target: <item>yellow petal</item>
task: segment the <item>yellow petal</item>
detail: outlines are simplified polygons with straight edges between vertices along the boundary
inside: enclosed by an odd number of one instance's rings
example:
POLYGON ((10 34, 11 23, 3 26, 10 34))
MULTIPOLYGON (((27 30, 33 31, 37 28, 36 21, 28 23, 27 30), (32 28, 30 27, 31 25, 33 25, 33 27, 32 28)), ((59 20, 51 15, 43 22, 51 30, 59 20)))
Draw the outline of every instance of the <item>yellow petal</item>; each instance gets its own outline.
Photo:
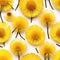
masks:
POLYGON ((13 60, 13 58, 10 52, 6 50, 2 49, 0 49, 0 60, 13 60))
POLYGON ((41 60, 41 59, 38 55, 33 53, 28 53, 30 54, 27 54, 20 59, 23 60, 28 60, 26 59, 31 60, 41 60))
POLYGON ((60 43, 60 22, 58 22, 52 26, 50 32, 51 38, 55 41, 59 43, 60 43))
POLYGON ((60 10, 60 0, 51 0, 54 7, 58 10, 60 10))
POLYGON ((60 60, 60 50, 59 50, 53 55, 52 60, 60 60))
POLYGON ((8 41, 8 39, 10 38, 11 32, 10 27, 7 23, 3 22, 5 23, 0 22, 0 43, 4 43, 4 42, 8 41))

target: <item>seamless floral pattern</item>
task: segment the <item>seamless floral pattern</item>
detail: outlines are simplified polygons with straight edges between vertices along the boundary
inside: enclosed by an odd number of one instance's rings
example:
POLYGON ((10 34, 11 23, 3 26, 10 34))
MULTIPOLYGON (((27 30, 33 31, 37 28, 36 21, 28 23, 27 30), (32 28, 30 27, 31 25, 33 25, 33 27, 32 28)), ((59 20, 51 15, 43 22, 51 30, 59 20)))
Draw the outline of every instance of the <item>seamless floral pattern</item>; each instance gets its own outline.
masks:
POLYGON ((60 26, 60 22, 55 22, 56 20, 55 10, 58 11, 60 11, 60 0, 18 0, 18 4, 17 2, 16 7, 14 6, 13 5, 15 1, 16 0, 0 0, 0 60, 16 60, 14 57, 14 56, 18 58, 17 60, 56 60, 60 60, 60 49, 58 50, 56 47, 60 48, 60 26), (17 11, 23 13, 22 14, 22 17, 19 13, 19 15, 14 15, 12 12, 12 11, 15 12, 17 11), (37 22, 34 20, 37 18, 39 19, 37 19, 38 23, 37 25, 37 22), (48 9, 48 3, 51 8, 48 9), (36 51, 34 52, 35 51, 32 52, 30 51, 34 49, 36 51), (33 23, 33 19, 34 21, 36 23, 33 23), (46 26, 46 31, 44 30, 45 28, 46 26), (31 22, 29 21, 30 19, 31 21, 31 22), (52 40, 52 42, 49 41, 52 40), (30 48, 31 50, 29 51, 30 48), (8 46, 7 44, 8 42, 8 46), (19 8, 19 11, 18 10, 19 8), (5 16, 2 16, 3 15, 5 16), (9 47, 6 47, 7 46, 9 47), (32 48, 33 46, 33 49, 32 48))

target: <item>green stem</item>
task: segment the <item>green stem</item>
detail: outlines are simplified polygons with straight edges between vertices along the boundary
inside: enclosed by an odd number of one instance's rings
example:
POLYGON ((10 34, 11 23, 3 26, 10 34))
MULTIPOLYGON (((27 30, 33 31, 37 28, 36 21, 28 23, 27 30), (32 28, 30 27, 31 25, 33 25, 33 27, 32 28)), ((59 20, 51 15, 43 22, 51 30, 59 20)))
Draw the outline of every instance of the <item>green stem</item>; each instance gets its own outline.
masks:
POLYGON ((1 8, 0 13, 0 17, 3 24, 2 14, 1 16, 2 10, 1 8))
POLYGON ((21 37, 24 41, 25 39, 20 33, 19 31, 20 38, 21 37))
POLYGON ((45 0, 45 6, 47 9, 47 1, 45 0))
POLYGON ((18 60, 20 60, 20 55, 18 55, 18 60))
POLYGON ((5 43, 4 41, 3 46, 0 46, 2 49, 4 45, 5 48, 5 43))
POLYGON ((44 60, 50 60, 50 56, 48 52, 48 58, 46 57, 46 53, 44 56, 44 60))
POLYGON ((17 38, 17 37, 19 33, 18 31, 15 38, 17 38))
POLYGON ((39 52, 37 48, 36 47, 35 49, 37 52, 38 54, 39 52))
POLYGON ((14 11, 14 9, 11 4, 8 3, 9 6, 10 4, 10 6, 14 11))
POLYGON ((2 49, 3 47, 4 46, 0 46, 2 49))
POLYGON ((32 24, 32 19, 33 19, 31 16, 31 22, 32 24))
POLYGON ((46 53, 44 56, 44 60, 46 60, 46 53))
POLYGON ((50 60, 50 57, 48 53, 48 60, 50 60))
MULTIPOLYGON (((18 60, 20 60, 20 57, 19 50, 17 51, 18 53, 18 60)), ((18 49, 19 49, 19 48, 18 47, 18 49)))
POLYGON ((31 22, 32 24, 33 17, 32 16, 32 12, 34 11, 31 11, 31 22))
POLYGON ((21 0, 18 0, 18 3, 15 9, 15 11, 16 11, 19 5, 20 1, 21 0))
POLYGON ((5 48, 5 41, 3 44, 5 48))
POLYGON ((14 32, 16 29, 16 28, 12 31, 13 34, 14 32))
POLYGON ((58 45, 57 43, 56 45, 60 47, 59 43, 58 45))
POLYGON ((48 0, 51 8, 52 8, 53 11, 55 9, 53 8, 51 3, 50 0, 48 0))
POLYGON ((47 23, 47 33, 48 39, 50 39, 49 34, 49 26, 47 21, 46 25, 47 23))

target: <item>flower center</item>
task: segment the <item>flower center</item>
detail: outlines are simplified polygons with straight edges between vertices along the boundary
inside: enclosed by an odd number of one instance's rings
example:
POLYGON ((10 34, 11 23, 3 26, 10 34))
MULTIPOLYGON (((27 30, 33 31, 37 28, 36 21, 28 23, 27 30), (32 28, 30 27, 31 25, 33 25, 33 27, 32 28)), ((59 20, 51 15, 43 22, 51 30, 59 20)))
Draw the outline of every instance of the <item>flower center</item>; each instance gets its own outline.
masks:
POLYGON ((9 16, 13 15, 9 12, 6 14, 9 16))
POLYGON ((0 28, 0 38, 5 36, 5 32, 3 28, 0 28))
POLYGON ((60 28, 56 31, 56 35, 60 38, 60 28))
POLYGON ((46 22, 49 22, 49 20, 47 16, 45 19, 46 22))
POLYGON ((33 34, 32 37, 33 40, 38 40, 40 38, 39 34, 33 34))
POLYGON ((26 5, 28 10, 33 11, 36 9, 36 4, 33 0, 29 0, 26 5))
POLYGON ((16 28, 20 30, 23 29, 23 24, 22 24, 18 22, 16 24, 16 28))
POLYGON ((0 0, 0 5, 3 6, 7 5, 8 4, 8 0, 0 0))
POLYGON ((46 23, 49 23, 50 22, 50 18, 49 15, 46 15, 44 19, 46 23))
POLYGON ((20 48, 17 46, 16 49, 17 53, 18 52, 20 48))

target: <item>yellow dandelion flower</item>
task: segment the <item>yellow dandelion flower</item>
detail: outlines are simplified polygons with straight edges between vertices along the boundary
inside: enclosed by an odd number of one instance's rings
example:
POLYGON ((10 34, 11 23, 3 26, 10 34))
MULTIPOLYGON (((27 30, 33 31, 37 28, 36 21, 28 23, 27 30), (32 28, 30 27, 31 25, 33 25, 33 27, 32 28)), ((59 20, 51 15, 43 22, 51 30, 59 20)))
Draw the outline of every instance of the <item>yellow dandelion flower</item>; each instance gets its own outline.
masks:
POLYGON ((53 54, 52 60, 60 60, 60 50, 58 50, 55 54, 54 56, 53 54))
POLYGON ((15 39, 11 42, 10 47, 11 51, 16 55, 19 56, 19 60, 20 59, 20 55, 24 53, 27 49, 27 45, 26 44, 23 40, 15 39))
POLYGON ((60 0, 51 0, 54 7, 58 10, 60 10, 60 0))
POLYGON ((28 30, 26 32, 26 37, 29 43, 31 43, 33 45, 38 45, 42 43, 44 41, 45 37, 44 31, 38 26, 37 25, 33 25, 31 26, 30 26, 28 30))
POLYGON ((43 26, 46 26, 48 22, 49 26, 54 22, 55 18, 54 12, 50 10, 47 10, 43 12, 40 16, 40 21, 43 26))
POLYGON ((47 33, 49 39, 49 25, 50 27, 53 23, 55 19, 55 15, 54 15, 53 11, 49 10, 45 11, 40 15, 40 21, 43 26, 47 26, 47 33))
POLYGON ((57 42, 60 43, 60 22, 59 22, 55 24, 51 27, 50 34, 52 39, 57 42))
POLYGON ((1 10, 6 11, 10 10, 11 9, 13 0, 0 0, 0 6, 1 10))
POLYGON ((0 60, 13 60, 13 58, 10 52, 4 49, 0 49, 0 60))
POLYGON ((20 32, 22 32, 27 28, 28 24, 27 20, 24 18, 20 16, 19 16, 15 18, 13 22, 14 23, 12 23, 14 28, 17 28, 18 31, 18 28, 20 32))
POLYGON ((7 12, 6 16, 5 17, 6 20, 10 22, 14 20, 13 19, 16 17, 10 12, 7 12))
POLYGON ((3 22, 2 15, 1 14, 3 10, 5 12, 8 11, 12 8, 13 10, 12 4, 13 0, 0 0, 0 17, 2 22, 3 22))
POLYGON ((48 58, 48 60, 50 56, 54 53, 55 49, 55 47, 52 43, 46 42, 46 43, 41 46, 40 46, 39 50, 42 55, 43 55, 45 59, 48 58))
MULTIPOLYGON (((21 33, 27 29, 28 25, 28 21, 24 18, 20 16, 19 16, 15 18, 14 19, 12 23, 12 24, 15 29, 11 32, 13 33, 16 29, 18 35, 18 33, 19 33, 21 37, 21 35, 20 32, 21 33)), ((16 35, 16 37, 17 37, 17 36, 16 35)))
POLYGON ((27 54, 20 59, 23 60, 28 60, 26 59, 31 60, 41 60, 41 59, 38 55, 33 53, 28 53, 30 54, 27 54))
POLYGON ((7 23, 3 22, 5 23, 0 22, 0 43, 5 43, 7 40, 8 42, 8 39, 10 38, 11 32, 10 27, 7 23))
POLYGON ((19 6, 24 15, 28 17, 29 19, 30 17, 32 21, 32 18, 37 17, 35 16, 40 15, 38 14, 42 11, 43 7, 43 1, 41 0, 21 0, 20 3, 20 5, 19 6))

